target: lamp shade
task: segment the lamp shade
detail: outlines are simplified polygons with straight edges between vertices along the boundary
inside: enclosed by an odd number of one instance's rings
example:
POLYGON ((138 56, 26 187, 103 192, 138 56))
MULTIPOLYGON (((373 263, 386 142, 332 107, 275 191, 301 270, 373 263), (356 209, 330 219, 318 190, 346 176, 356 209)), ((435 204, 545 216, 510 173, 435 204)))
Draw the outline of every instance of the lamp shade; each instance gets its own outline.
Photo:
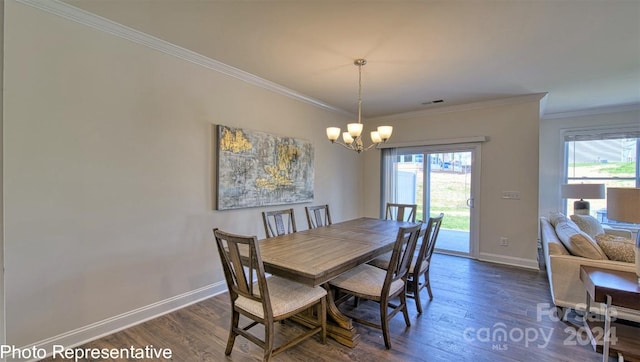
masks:
POLYGON ((607 218, 613 220, 620 222, 627 222, 629 223, 640 224, 640 188, 607 188, 607 218))
POLYGON ((580 184, 565 184, 561 185, 561 197, 569 199, 605 199, 605 184, 586 184, 582 183, 580 184))
POLYGON ((380 126, 376 128, 382 140, 385 141, 390 138, 393 130, 393 127, 391 126, 380 126))
POLYGON ((326 129, 326 133, 329 140, 333 142, 334 141, 336 141, 339 137, 341 133, 341 129, 337 127, 329 127, 326 129))
MULTIPOLYGON (((607 188, 607 218, 615 221, 632 223, 636 224, 640 224, 640 188, 607 188)), ((640 285, 640 232, 638 232, 635 245, 635 264, 636 274, 638 278, 638 285, 640 285)))
POLYGON ((363 124, 361 123, 349 123, 347 126, 348 132, 352 138, 356 138, 360 136, 362 132, 363 128, 363 124))

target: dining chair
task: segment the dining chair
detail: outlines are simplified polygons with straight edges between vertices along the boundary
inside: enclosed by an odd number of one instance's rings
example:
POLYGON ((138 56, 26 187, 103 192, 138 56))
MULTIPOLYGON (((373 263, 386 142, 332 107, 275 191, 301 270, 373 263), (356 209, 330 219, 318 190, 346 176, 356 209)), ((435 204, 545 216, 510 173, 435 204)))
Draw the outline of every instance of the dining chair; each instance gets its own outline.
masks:
MULTIPOLYGON (((431 257, 432 257, 436 242, 443 219, 445 214, 441 213, 436 217, 429 218, 417 255, 411 265, 408 277, 407 290, 407 296, 415 299, 416 309, 420 315, 422 312, 422 306, 420 298, 420 291, 426 287, 429 295, 429 299, 432 300, 433 296, 430 284, 429 274, 431 257), (421 275, 425 279, 421 282, 421 275)), ((387 270, 391 255, 388 253, 369 262, 369 264, 387 270)))
POLYGON ((213 231, 215 238, 230 296, 232 310, 231 325, 225 355, 231 354, 236 337, 240 335, 264 349, 263 361, 265 361, 319 332, 322 344, 326 343, 326 290, 321 287, 313 287, 275 276, 266 277, 256 236, 246 236, 231 234, 215 228, 213 231), (316 306, 317 325, 275 348, 274 348, 275 323, 316 306), (258 324, 264 325, 264 340, 249 331, 249 330, 258 324), (239 327, 240 315, 249 318, 253 321, 244 327, 239 327), (241 249, 246 251, 245 260, 241 255, 241 249))
POLYGON ((329 205, 321 205, 305 207, 306 214, 308 223, 309 229, 313 229, 319 227, 331 225, 332 223, 329 210, 329 205))
POLYGON ((386 203, 385 219, 391 220, 406 221, 415 222, 416 216, 417 205, 415 204, 386 203))
POLYGON ((380 307, 380 324, 376 323, 350 315, 353 320, 362 324, 382 330, 386 349, 391 349, 391 342, 389 332, 389 322, 399 311, 403 313, 406 325, 410 327, 410 322, 407 308, 406 289, 407 277, 421 227, 421 222, 413 226, 399 228, 388 269, 384 270, 368 264, 361 264, 333 279, 329 284, 341 295, 335 303, 339 304, 353 297, 378 302, 380 307), (400 304, 396 305, 392 304, 389 300, 399 297, 400 304), (391 313, 388 308, 392 308, 391 313))
POLYGON ((263 221, 266 235, 267 238, 297 232, 294 213, 294 209, 290 208, 290 209, 262 212, 263 221))

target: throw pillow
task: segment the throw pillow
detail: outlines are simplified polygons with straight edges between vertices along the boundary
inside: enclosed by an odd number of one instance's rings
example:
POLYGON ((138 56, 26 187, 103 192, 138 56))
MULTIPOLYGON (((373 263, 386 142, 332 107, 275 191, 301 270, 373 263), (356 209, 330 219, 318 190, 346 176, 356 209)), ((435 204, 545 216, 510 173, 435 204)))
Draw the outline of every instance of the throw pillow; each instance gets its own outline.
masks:
POLYGON ((578 227, 592 238, 594 238, 600 234, 604 234, 604 230, 599 221, 590 215, 571 215, 570 218, 578 227))
POLYGON ((568 220, 564 214, 560 212, 551 212, 548 218, 549 222, 555 227, 559 222, 566 221, 568 220))
POLYGON ((631 263, 635 263, 635 244, 633 240, 618 236, 603 234, 595 236, 597 243, 605 253, 610 260, 622 261, 631 263))
POLYGON ((580 230, 574 222, 568 219, 558 222, 555 228, 556 234, 563 244, 572 255, 598 260, 608 260, 607 256, 594 240, 587 234, 580 230))

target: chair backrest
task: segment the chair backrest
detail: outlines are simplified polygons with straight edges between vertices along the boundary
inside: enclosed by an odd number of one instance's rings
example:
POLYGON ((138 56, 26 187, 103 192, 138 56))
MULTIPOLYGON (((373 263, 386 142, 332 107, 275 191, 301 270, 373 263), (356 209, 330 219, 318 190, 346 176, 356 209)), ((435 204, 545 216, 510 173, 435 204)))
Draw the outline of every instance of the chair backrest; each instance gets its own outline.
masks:
POLYGON ((407 204, 391 203, 387 203, 386 206, 385 219, 390 220, 407 221, 411 222, 415 222, 416 216, 417 204, 407 204))
POLYGON ((313 229, 318 227, 327 226, 332 224, 328 205, 319 205, 313 206, 305 207, 306 214, 308 222, 309 229, 313 229))
POLYGON ((397 236, 389 263, 383 289, 384 293, 388 293, 391 283, 397 280, 402 279, 406 282, 409 273, 412 260, 415 250, 418 238, 420 234, 422 223, 420 222, 414 226, 406 227, 400 227, 397 236))
POLYGON ((437 217, 433 217, 429 218, 422 242, 417 256, 415 260, 414 274, 419 274, 423 272, 428 268, 435 246, 436 240, 438 236, 441 224, 443 220, 444 214, 440 213, 437 217))
POLYGON ((256 236, 246 236, 231 234, 215 228, 213 231, 222 264, 232 303, 240 296, 259 302, 263 305, 265 320, 273 319, 273 315, 269 296, 263 263, 261 257, 256 236), (244 264, 242 261, 240 250, 243 249, 248 253, 244 254, 248 259, 244 264), (258 290, 254 290, 254 275, 257 280, 258 290))
POLYGON ((262 212, 263 221, 266 235, 267 238, 297 232, 294 214, 294 210, 292 209, 276 210, 277 211, 262 212))

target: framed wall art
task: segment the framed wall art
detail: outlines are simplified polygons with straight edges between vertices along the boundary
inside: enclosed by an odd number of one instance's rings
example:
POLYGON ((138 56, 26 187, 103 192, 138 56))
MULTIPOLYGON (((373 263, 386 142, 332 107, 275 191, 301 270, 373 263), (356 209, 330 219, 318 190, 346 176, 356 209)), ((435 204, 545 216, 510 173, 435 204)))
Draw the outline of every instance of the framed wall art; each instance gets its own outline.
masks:
POLYGON ((217 193, 217 209, 221 210, 309 202, 313 201, 314 165, 314 147, 309 141, 238 128, 216 125, 217 193))

